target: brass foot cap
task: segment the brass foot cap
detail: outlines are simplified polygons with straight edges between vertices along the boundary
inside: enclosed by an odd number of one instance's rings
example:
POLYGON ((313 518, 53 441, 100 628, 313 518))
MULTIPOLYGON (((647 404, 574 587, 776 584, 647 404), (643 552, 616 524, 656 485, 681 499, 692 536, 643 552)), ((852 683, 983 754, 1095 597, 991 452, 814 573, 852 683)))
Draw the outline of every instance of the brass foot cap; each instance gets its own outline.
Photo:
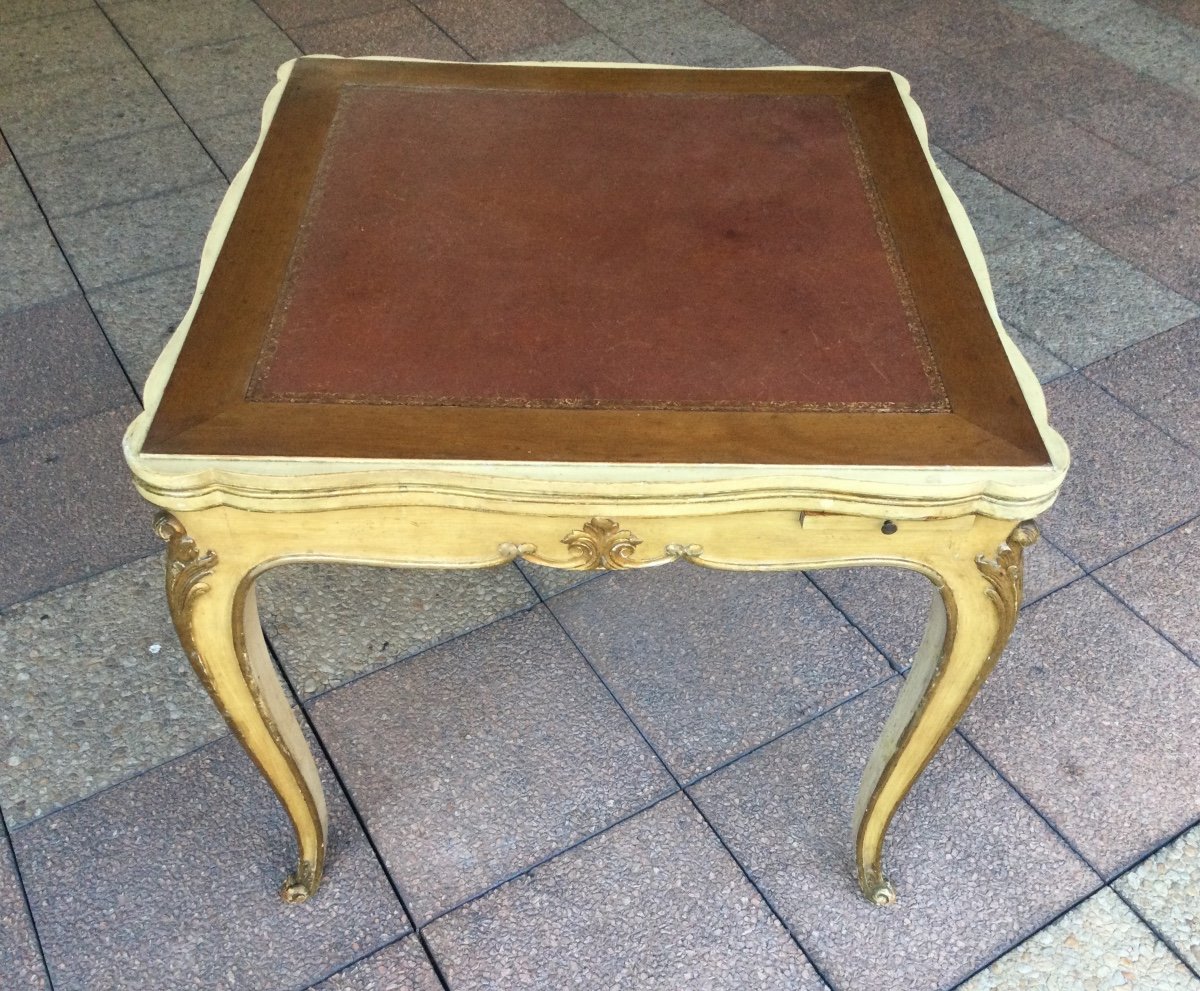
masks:
POLYGON ((895 903, 897 896, 895 889, 890 882, 883 880, 871 890, 865 893, 870 901, 879 906, 886 906, 895 903))
POLYGON ((311 887, 296 876, 291 874, 285 881, 281 891, 281 895, 284 901, 290 904, 297 904, 305 902, 313 892, 311 887))

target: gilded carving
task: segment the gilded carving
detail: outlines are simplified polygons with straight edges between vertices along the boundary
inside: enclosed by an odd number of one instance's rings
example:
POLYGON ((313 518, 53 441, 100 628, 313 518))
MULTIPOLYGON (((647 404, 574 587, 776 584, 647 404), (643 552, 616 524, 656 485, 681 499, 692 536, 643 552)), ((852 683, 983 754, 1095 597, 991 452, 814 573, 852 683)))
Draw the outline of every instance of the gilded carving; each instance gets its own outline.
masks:
POLYGON ((211 674, 196 645, 192 627, 192 603, 195 597, 207 591, 209 587, 205 580, 214 570, 218 561, 217 555, 211 551, 201 554, 194 540, 174 516, 166 512, 161 512, 156 516, 154 527, 156 534, 167 543, 166 592, 169 608, 181 644, 194 670, 211 694, 213 688, 211 674))
POLYGON ((629 531, 620 529, 619 524, 608 518, 595 517, 584 524, 582 528, 571 531, 561 541, 582 560, 576 567, 583 570, 618 569, 630 566, 635 549, 642 541, 629 531))
POLYGON ((977 566, 989 585, 987 595, 999 614, 1000 625, 996 640, 997 647, 994 652, 998 655, 1014 629, 1022 597, 1023 577, 1023 550, 1035 543, 1039 536, 1038 528, 1033 521, 1026 521, 1017 525, 1007 539, 1001 543, 994 560, 979 555, 976 559, 977 566))

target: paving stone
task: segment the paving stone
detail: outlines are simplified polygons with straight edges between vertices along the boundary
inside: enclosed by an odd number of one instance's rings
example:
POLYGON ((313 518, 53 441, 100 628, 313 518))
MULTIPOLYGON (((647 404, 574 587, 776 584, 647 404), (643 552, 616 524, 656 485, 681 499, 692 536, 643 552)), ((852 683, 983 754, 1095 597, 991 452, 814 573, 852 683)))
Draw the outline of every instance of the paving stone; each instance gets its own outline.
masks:
POLYGON ((5 383, 6 396, 0 408, 0 442, 132 402, 133 397, 127 381, 82 295, 77 293, 58 301, 0 315, 0 381, 5 383))
POLYGON ((1066 30, 1102 14, 1128 6, 1134 0, 1003 0, 1008 7, 1046 25, 1066 30))
POLYGON ((136 494, 119 446, 125 427, 141 408, 131 404, 0 445, 0 607, 156 552, 161 545, 150 529, 150 509, 136 494))
POLYGON ((1165 190, 1158 191, 1107 211, 1083 219, 1077 224, 1085 234, 1111 251, 1149 273, 1165 285, 1200 302, 1200 180, 1193 180, 1165 190))
POLYGON ((3 154, 0 154, 0 232, 23 227, 33 227, 44 223, 44 219, 34 196, 16 163, 11 157, 5 145, 3 154))
POLYGON ((311 991, 442 991, 442 987, 418 939, 410 935, 378 951, 366 959, 355 964, 315 986, 311 991))
POLYGON ((1029 364, 1041 383, 1045 384, 1071 372, 1071 366, 1064 362, 1037 341, 1007 325, 1007 313, 1000 312, 1001 320, 1006 322, 1006 330, 1029 364))
POLYGON ((114 570, 95 579, 51 592, 0 613, 0 650, 9 673, 1 694, 0 733, 7 762, 0 764, 0 804, 12 829, 222 736, 226 732, 223 720, 196 678, 178 643, 166 606, 161 557, 151 557, 114 570))
POLYGON ((648 18, 624 24, 619 32, 609 35, 643 62, 720 67, 732 67, 794 64, 794 57, 706 4, 679 0, 666 9, 648 18))
POLYGON ((279 65, 301 54, 295 44, 282 32, 278 30, 258 33, 230 41, 203 45, 178 51, 149 55, 145 60, 147 67, 186 122, 230 114, 236 111, 260 108, 274 84, 279 65))
POLYGON ((1100 883, 1043 822, 959 737, 952 736, 925 772, 891 824, 886 868, 898 891, 898 902, 884 911, 864 900, 856 885, 850 824, 859 777, 899 687, 898 678, 840 707, 705 779, 690 790, 703 813, 783 918, 815 964, 835 988, 881 990, 950 987, 1100 883))
POLYGON ((1200 172, 1200 107, 1195 99, 1168 85, 1150 79, 1140 79, 1136 86, 1107 101, 1089 106, 1073 116, 1074 121, 1092 133, 1178 178, 1189 178, 1200 172))
POLYGON ((674 787, 670 777, 542 606, 501 621, 323 697, 310 705, 314 721, 387 865, 419 925, 656 800, 674 787))
POLYGON ((547 598, 602 576, 602 572, 565 569, 546 567, 519 560, 516 565, 534 587, 541 597, 547 598))
POLYGON ((50 76, 85 71, 113 63, 134 61, 134 56, 101 12, 94 8, 84 8, 50 16, 23 20, 9 25, 0 34, 0 84, 10 85, 15 82, 37 76, 50 76))
POLYGON ((1030 991, 1105 988, 1132 986, 1152 988, 1156 991, 1198 991, 1200 983, 1112 891, 1104 889, 961 986, 961 991, 1030 991))
POLYGON ((262 114, 260 108, 250 108, 216 118, 210 118, 191 122, 193 130, 207 151, 216 161, 226 178, 231 180, 246 162, 258 139, 261 129, 262 114))
POLYGON ((1090 568, 1107 562, 1200 512, 1200 461, 1195 453, 1177 443, 1077 373, 1052 382, 1046 390, 1052 423, 1063 435, 1071 449, 1072 464, 1055 505, 1041 517, 1045 534, 1074 560, 1090 568))
POLYGON ((56 231, 84 288, 90 290, 185 264, 197 264, 205 238, 227 187, 223 178, 218 177, 187 188, 140 200, 102 207, 59 219, 56 223, 56 231))
POLYGON ((167 191, 221 178, 218 169, 186 126, 179 121, 168 126, 104 141, 84 148, 71 148, 28 159, 24 163, 30 180, 47 215, 52 219, 110 204, 139 199, 167 191))
POLYGON ((196 282, 197 264, 190 264, 108 286, 88 293, 88 299, 108 339, 140 395, 150 369, 190 305, 196 282))
POLYGON ((537 596, 514 567, 455 571, 316 565, 282 567, 263 576, 259 583, 259 604, 264 627, 277 654, 303 699, 323 691, 535 604, 537 596))
POLYGON ((43 17, 94 6, 92 0, 6 0, 0 8, 0 24, 11 24, 36 17, 43 17))
POLYGON ((267 15, 287 31, 308 23, 341 19, 364 14, 381 14, 389 8, 397 5, 396 0, 256 0, 267 15))
POLYGON ((0 234, 0 273, 4 274, 0 282, 0 313, 25 308, 60 299, 78 291, 78 286, 50 230, 43 221, 34 225, 12 228, 0 234))
POLYGON ((1049 119, 955 149, 958 156, 969 165, 999 181, 1035 205, 1057 217, 1072 220, 1110 208, 1139 195, 1171 185, 1175 179, 1064 119, 1049 119))
POLYGON ((1200 320, 1194 320, 1127 349, 1086 369, 1086 375, 1182 442, 1200 452, 1200 320))
POLYGON ((307 25, 291 31, 296 43, 308 54, 331 54, 348 56, 369 55, 402 55, 410 57, 451 60, 468 60, 470 56, 429 19, 409 2, 381 13, 307 25))
POLYGON ((151 0, 123 0, 107 3, 105 9, 132 48, 141 56, 216 42, 228 41, 257 33, 275 32, 279 29, 252 0, 178 0, 165 4, 151 0))
POLYGON ((688 780, 759 744, 890 674, 885 661, 802 575, 783 573, 734 573, 677 565, 645 571, 619 572, 551 599, 550 607, 675 773, 688 780))
POLYGON ((1018 625, 1004 658, 963 720, 962 729, 1006 778, 1055 825, 1098 870, 1110 877, 1200 816, 1200 797, 1192 786, 1200 771, 1200 670, 1091 579, 1076 583, 1029 608, 1018 625))
POLYGON ((547 44, 506 56, 510 61, 614 62, 635 62, 633 55, 599 32, 593 32, 565 42, 547 44))
POLYGON ((6 986, 23 991, 50 991, 48 979, 6 833, 0 825, 0 974, 5 978, 6 986))
POLYGON ((934 3, 917 3, 885 19, 895 31, 925 47, 938 48, 952 55, 968 57, 978 52, 1003 45, 1044 32, 1044 26, 993 0, 938 0, 934 3))
POLYGON ((1073 27, 1071 33, 1075 39, 1153 77, 1191 91, 1193 95, 1200 96, 1200 31, 1141 4, 1128 4, 1115 11, 1085 21, 1073 27))
POLYGON ((985 255, 998 251, 1013 242, 1027 240, 1058 226, 1056 219, 935 146, 933 150, 933 157, 966 210, 985 255))
POLYGON ((1200 523, 1192 521, 1121 558, 1097 572, 1097 578, 1115 593, 1139 615, 1200 663, 1200 600, 1190 576, 1200 573, 1200 523))
POLYGON ((1200 970, 1200 908, 1195 893, 1200 890, 1200 827, 1192 829, 1115 882, 1115 889, 1136 908, 1189 964, 1195 970, 1200 970))
POLYGON ((1200 10, 1193 0, 1147 0, 1149 5, 1177 19, 1195 27, 1200 27, 1200 10))
POLYGON ((1165 288, 1159 282, 1070 228, 1060 226, 1038 237, 1015 243, 990 255, 989 264, 994 277, 997 303, 1006 321, 1076 366, 1084 366, 1199 315, 1200 309, 1195 302, 1165 288))
POLYGON ((1135 70, 1057 31, 1050 31, 976 53, 971 61, 982 84, 1002 84, 1018 99, 1045 120, 1052 115, 1070 116, 1091 104, 1110 100, 1137 86, 1140 77, 1135 70))
POLYGON ((491 988, 602 987, 738 989, 826 991, 822 981, 686 799, 678 795, 434 923, 425 935, 455 991, 491 988))
MULTIPOLYGON (((912 662, 921 641, 930 604, 934 591, 928 579, 916 572, 892 568, 852 568, 815 571, 809 576, 870 639, 898 669, 905 669, 912 662)), ((1025 576, 1024 599, 1028 604, 1083 575, 1083 571, 1046 540, 1041 540, 1025 552, 1025 576)))
POLYGON ((559 0, 497 0, 484 6, 468 0, 414 0, 415 4, 451 38, 475 58, 493 60, 516 51, 547 44, 561 44, 589 33, 592 28, 559 0))
POLYGON ((176 123, 179 117, 146 70, 136 62, 121 62, 97 70, 34 80, 20 84, 0 86, 0 113, 5 137, 17 155, 23 159, 67 148, 79 148, 103 140, 176 123))
POLYGON ((115 988, 125 991, 306 987, 343 964, 393 940, 408 928, 401 908, 338 788, 322 764, 325 793, 329 805, 331 842, 326 877, 317 896, 301 906, 284 903, 278 890, 294 848, 290 826, 271 790, 231 736, 200 751, 152 771, 14 833, 14 843, 56 991, 115 988))
MULTIPOLYGON (((801 51, 815 38, 820 38, 845 30, 862 26, 869 34, 889 8, 902 5, 882 0, 845 0, 836 4, 797 4, 787 0, 711 0, 711 4, 734 20, 774 43, 794 53, 801 51)), ((619 7, 620 3, 587 1, 593 5, 619 7)))

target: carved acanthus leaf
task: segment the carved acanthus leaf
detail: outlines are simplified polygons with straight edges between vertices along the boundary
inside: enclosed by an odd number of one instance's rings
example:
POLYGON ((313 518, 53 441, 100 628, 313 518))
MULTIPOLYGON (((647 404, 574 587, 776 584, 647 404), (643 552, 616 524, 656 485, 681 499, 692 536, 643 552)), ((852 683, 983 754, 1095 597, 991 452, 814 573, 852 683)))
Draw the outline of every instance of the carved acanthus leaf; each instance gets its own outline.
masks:
POLYGON ((193 538, 189 536, 181 523, 170 513, 162 512, 156 517, 154 526, 156 534, 167 543, 166 592, 169 607, 181 645, 201 681, 211 690, 211 676, 207 666, 195 643, 192 627, 192 605, 195 597, 207 591, 209 587, 205 580, 214 570, 218 561, 217 555, 211 551, 201 554, 193 538))
POLYGON ((595 517, 583 524, 582 528, 571 531, 562 540, 581 560, 577 567, 584 570, 618 569, 630 566, 634 550, 642 541, 629 531, 620 529, 619 524, 608 518, 595 517))
POLYGON ((1015 625, 1022 597, 1023 571, 1022 563, 1024 549, 1035 543, 1040 533, 1034 521, 1026 521, 1017 525, 1006 540, 1000 544, 995 560, 980 555, 976 559, 977 566, 989 585, 987 594, 998 612, 1000 627, 997 643, 1002 647, 1012 632, 1015 625))

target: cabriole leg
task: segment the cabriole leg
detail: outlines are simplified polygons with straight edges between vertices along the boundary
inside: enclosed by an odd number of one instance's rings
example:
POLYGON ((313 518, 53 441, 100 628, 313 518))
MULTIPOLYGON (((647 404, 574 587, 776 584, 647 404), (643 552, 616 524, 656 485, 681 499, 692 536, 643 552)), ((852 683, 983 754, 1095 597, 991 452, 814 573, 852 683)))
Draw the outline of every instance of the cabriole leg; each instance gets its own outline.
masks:
POLYGON ((934 565, 939 578, 923 642, 864 773, 859 792, 854 823, 859 884, 865 897, 883 906, 894 901, 897 894, 882 870, 882 851, 886 830, 899 804, 962 716, 1001 654, 1015 624, 1022 593, 1023 550, 1037 539, 1037 527, 1029 521, 1015 527, 1007 537, 974 553, 960 553, 934 565))
POLYGON ((223 560, 210 548, 201 549, 174 516, 162 512, 155 521, 156 532, 167 542, 166 592, 179 640, 196 673, 234 733, 278 796, 294 826, 298 847, 298 866, 283 885, 282 896, 289 902, 302 902, 314 893, 323 876, 327 814, 315 762, 290 707, 267 650, 259 623, 250 567, 223 560))

